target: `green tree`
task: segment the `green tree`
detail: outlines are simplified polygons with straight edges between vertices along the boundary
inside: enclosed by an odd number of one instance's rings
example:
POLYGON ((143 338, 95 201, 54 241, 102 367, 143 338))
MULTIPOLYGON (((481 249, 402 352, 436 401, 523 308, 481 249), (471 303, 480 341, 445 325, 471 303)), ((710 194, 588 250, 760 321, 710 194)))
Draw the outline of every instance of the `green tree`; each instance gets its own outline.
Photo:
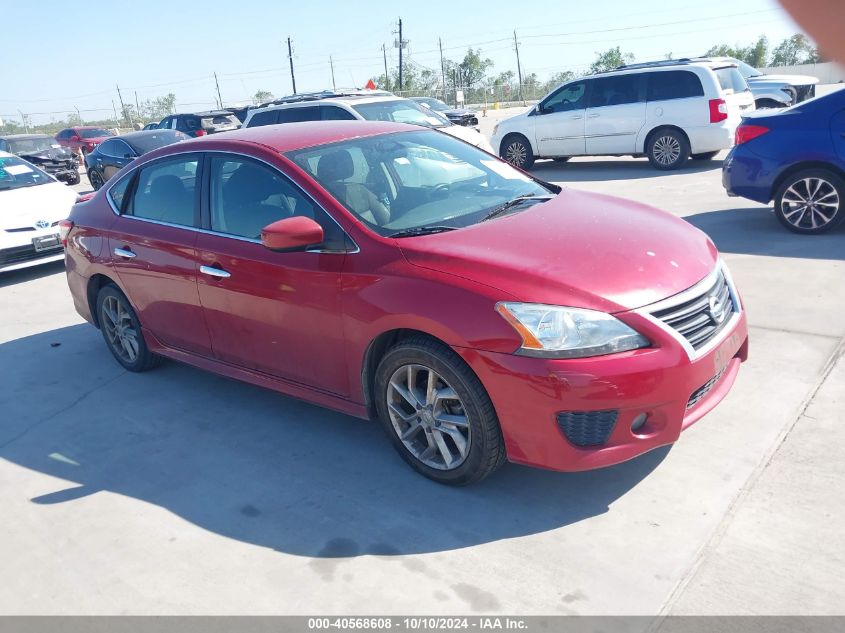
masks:
POLYGON ((727 44, 721 44, 713 46, 705 52, 705 56, 711 57, 731 57, 742 61, 750 65, 758 68, 767 66, 768 56, 768 39, 761 35, 755 43, 745 47, 738 45, 731 46, 727 44))
POLYGON ((260 89, 253 95, 252 100, 254 105, 259 105, 267 102, 273 99, 274 97, 273 93, 265 90, 260 89))
POLYGON ((589 72, 591 74, 612 70, 624 64, 632 62, 635 58, 631 52, 623 53, 620 46, 616 46, 605 51, 596 53, 596 59, 590 67, 589 72))
POLYGON ((818 50, 805 35, 798 33, 782 41, 773 51, 771 66, 780 66, 795 65, 809 63, 815 63, 821 61, 818 50))

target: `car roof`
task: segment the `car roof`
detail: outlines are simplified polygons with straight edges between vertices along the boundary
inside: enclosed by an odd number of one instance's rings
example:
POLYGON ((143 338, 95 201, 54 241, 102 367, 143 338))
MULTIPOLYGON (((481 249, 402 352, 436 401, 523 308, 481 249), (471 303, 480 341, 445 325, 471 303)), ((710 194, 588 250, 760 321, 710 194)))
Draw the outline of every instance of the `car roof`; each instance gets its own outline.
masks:
POLYGON ((7 140, 27 140, 43 138, 48 138, 52 139, 54 137, 52 135, 44 134, 12 134, 10 135, 0 135, 0 139, 7 140))
POLYGON ((185 141, 178 144, 181 150, 201 150, 204 143, 212 143, 224 141, 236 141, 260 144, 271 148, 281 153, 358 138, 363 138, 396 132, 425 130, 417 126, 393 122, 351 121, 319 121, 301 122, 246 128, 201 137, 185 141))
POLYGON ((158 135, 169 132, 176 134, 176 133, 181 134, 179 131, 165 128, 163 129, 156 129, 135 131, 113 137, 111 138, 126 140, 130 141, 139 138, 158 135))
POLYGON ((192 112, 183 113, 179 113, 172 116, 207 116, 226 115, 230 115, 233 113, 228 110, 214 110, 210 111, 192 112))

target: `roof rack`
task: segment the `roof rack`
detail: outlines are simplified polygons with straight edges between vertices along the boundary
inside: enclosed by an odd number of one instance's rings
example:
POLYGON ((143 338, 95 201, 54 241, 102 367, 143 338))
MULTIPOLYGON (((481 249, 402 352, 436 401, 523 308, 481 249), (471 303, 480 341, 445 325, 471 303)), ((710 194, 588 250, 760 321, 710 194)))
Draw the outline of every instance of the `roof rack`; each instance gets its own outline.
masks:
POLYGON ((624 64, 617 67, 613 70, 623 70, 643 68, 668 66, 689 64, 697 60, 694 58, 680 58, 678 59, 674 59, 662 60, 629 64, 624 64))
POLYGON ((384 90, 356 89, 341 89, 339 90, 324 90, 319 92, 299 93, 275 99, 261 104, 260 107, 319 100, 331 98, 354 97, 389 96, 396 96, 391 92, 384 90))

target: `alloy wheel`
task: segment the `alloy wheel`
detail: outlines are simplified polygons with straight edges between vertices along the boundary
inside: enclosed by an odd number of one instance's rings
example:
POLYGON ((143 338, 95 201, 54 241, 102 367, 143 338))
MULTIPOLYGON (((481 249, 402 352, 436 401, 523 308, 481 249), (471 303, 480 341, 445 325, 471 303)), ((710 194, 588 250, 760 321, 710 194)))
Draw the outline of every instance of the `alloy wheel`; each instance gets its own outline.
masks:
POLYGON ((525 146, 521 142, 515 141, 507 146, 505 154, 506 161, 517 167, 522 167, 525 163, 527 159, 527 151, 525 146))
POLYGON ((655 141, 652 152, 656 161, 662 165, 667 166, 671 165, 678 161, 681 154, 681 145, 678 139, 671 135, 667 135, 659 138, 655 141))
POLYGON ((798 228, 816 230, 828 225, 834 219, 838 212, 840 204, 839 194, 833 184, 822 178, 810 177, 796 181, 786 189, 781 199, 781 212, 785 220, 790 224, 798 228))
POLYGON ((130 313, 120 299, 114 296, 109 296, 102 303, 102 324, 109 343, 116 354, 127 363, 132 364, 137 360, 140 352, 139 335, 130 313))
POLYGON ((469 454, 471 442, 471 429, 464 405, 457 393, 442 376, 430 368, 417 364, 410 364, 399 367, 390 378, 386 396, 388 410, 393 429, 410 454, 425 465, 438 470, 451 470, 460 466, 469 454))
POLYGON ((98 190, 102 187, 104 183, 102 178, 96 170, 92 170, 89 174, 89 181, 94 190, 98 190))

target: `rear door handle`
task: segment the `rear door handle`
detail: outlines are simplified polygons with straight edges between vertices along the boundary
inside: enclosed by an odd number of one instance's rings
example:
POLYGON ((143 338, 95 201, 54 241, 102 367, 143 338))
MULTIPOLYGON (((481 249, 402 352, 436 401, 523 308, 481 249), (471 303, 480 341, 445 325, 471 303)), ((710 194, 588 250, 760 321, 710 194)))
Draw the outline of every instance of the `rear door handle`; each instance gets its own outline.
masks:
POLYGON ((600 114, 596 113, 591 114, 587 115, 587 118, 596 118, 600 117, 600 114))
POLYGON ((200 272, 204 274, 212 276, 218 278, 223 279, 231 277, 230 273, 224 270, 218 268, 201 265, 200 268, 200 272))
POLYGON ((136 257, 135 253, 128 249, 120 248, 114 248, 114 254, 119 257, 130 259, 136 257))

